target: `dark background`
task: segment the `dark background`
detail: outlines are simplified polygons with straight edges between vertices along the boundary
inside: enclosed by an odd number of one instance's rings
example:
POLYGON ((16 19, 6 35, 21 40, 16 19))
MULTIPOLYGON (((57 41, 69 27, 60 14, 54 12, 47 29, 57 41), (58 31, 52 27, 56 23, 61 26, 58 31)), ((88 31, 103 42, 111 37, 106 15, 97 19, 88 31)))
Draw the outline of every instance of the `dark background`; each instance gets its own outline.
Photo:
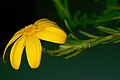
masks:
POLYGON ((0 42, 0 54, 1 56, 6 45, 11 38, 15 32, 16 32, 20 29, 23 28, 28 25, 33 23, 37 20, 41 18, 55 19, 55 17, 56 15, 54 6, 52 5, 52 1, 48 0, 37 0, 39 1, 35 0, 1 0, 0 3, 0 29, 1 27, 0 32, 1 39, 0 42))
POLYGON ((26 26, 36 20, 36 14, 34 8, 35 7, 32 0, 1 0, 0 3, 0 29, 1 27, 0 32, 0 37, 1 35, 0 42, 0 54, 1 56, 6 45, 11 38, 16 31, 17 33, 17 31, 25 26, 26 26))
MULTIPOLYGON (((62 57, 52 57, 46 54, 43 54, 42 57, 42 61, 41 66, 37 69, 34 70, 30 68, 26 60, 25 53, 23 53, 23 56, 21 65, 19 70, 17 71, 12 68, 9 62, 6 64, 3 63, 2 58, 0 58, 0 80, 26 80, 120 80, 120 44, 114 44, 116 45, 110 44, 106 45, 102 45, 96 46, 87 50, 87 51, 82 52, 81 55, 78 56, 74 58, 67 60, 66 60, 62 57)), ((59 22, 59 19, 55 9, 53 5, 52 0, 0 0, 0 47, 0 55, 2 55, 4 49, 8 41, 10 40, 14 33, 25 26, 29 25, 29 24, 33 23, 37 20, 44 17, 51 19, 57 22, 59 22)), ((83 11, 85 10, 87 5, 90 5, 91 7, 88 8, 95 8, 94 5, 92 5, 92 0, 74 0, 74 2, 73 4, 73 0, 70 0, 71 10, 75 11, 84 7, 83 11), (81 6, 83 7, 79 8, 77 8, 81 6), (81 5, 78 4, 80 3, 81 5)), ((87 10, 91 11, 90 9, 87 10)))

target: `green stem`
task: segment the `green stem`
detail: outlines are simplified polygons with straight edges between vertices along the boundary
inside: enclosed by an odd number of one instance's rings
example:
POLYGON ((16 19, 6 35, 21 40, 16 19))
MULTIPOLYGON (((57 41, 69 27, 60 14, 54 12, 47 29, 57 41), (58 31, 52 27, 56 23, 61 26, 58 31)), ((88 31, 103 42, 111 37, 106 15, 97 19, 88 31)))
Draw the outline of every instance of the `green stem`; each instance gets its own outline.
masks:
POLYGON ((71 16, 69 12, 68 8, 63 8, 65 7, 61 4, 60 0, 53 0, 55 5, 58 7, 55 7, 59 10, 61 10, 61 13, 64 14, 67 18, 71 19, 71 16), (62 13, 62 12, 63 12, 64 13, 62 13))
POLYGON ((119 33, 117 34, 116 34, 104 37, 100 38, 95 41, 90 43, 90 47, 96 46, 97 45, 105 41, 111 40, 111 39, 115 38, 120 37, 120 33, 119 33))

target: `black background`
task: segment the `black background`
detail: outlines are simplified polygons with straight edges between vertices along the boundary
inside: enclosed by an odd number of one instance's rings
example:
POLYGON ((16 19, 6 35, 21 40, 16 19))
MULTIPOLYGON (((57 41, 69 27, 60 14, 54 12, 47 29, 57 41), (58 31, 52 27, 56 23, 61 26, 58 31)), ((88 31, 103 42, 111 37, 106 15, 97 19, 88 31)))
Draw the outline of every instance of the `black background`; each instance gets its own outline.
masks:
POLYGON ((32 23, 36 20, 36 13, 34 9, 35 8, 34 3, 32 0, 1 0, 0 3, 0 54, 1 56, 6 45, 11 38, 16 31, 17 33, 17 31, 25 26, 26 26, 32 23))

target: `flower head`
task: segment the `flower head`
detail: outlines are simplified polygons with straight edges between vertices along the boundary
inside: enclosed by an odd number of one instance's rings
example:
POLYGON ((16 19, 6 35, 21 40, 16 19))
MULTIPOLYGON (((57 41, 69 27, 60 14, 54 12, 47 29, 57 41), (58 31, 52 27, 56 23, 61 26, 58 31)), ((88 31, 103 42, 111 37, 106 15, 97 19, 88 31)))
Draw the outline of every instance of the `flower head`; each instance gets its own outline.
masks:
POLYGON ((25 48, 28 62, 30 67, 32 68, 36 68, 39 67, 41 60, 42 51, 42 47, 41 44, 40 39, 43 40, 51 42, 56 43, 62 44, 65 43, 67 36, 65 32, 54 22, 44 18, 42 19, 41 19, 37 21, 33 24, 29 25, 15 33, 14 35, 8 43, 4 51, 3 55, 3 59, 5 62, 5 54, 8 47, 14 42, 14 43, 11 49, 10 54, 10 60, 11 64, 14 69, 18 70, 20 66, 22 54, 23 53, 23 49, 25 48))

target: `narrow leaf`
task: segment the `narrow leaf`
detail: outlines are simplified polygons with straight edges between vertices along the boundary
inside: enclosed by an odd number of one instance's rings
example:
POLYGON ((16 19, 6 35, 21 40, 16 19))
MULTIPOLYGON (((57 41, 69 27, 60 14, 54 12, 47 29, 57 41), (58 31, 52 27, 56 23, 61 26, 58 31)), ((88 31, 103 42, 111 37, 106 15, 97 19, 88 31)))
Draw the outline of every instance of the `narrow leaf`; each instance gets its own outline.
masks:
POLYGON ((95 28, 103 32, 110 34, 114 34, 119 33, 119 31, 111 28, 100 26, 98 26, 95 28))
POLYGON ((120 43, 120 38, 114 42, 112 43, 120 43))
POLYGON ((103 44, 114 43, 115 43, 119 40, 117 39, 120 39, 120 38, 114 38, 110 40, 102 43, 103 44))
POLYGON ((69 59, 76 56, 82 52, 84 50, 82 49, 79 50, 65 57, 65 59, 69 59))
POLYGON ((62 51, 57 54, 54 55, 59 56, 60 56, 72 53, 73 52, 79 48, 78 46, 73 46, 75 47, 72 47, 68 49, 62 51))
POLYGON ((99 37, 92 34, 88 33, 84 31, 80 31, 78 32, 88 37, 93 38, 97 38, 99 37))

